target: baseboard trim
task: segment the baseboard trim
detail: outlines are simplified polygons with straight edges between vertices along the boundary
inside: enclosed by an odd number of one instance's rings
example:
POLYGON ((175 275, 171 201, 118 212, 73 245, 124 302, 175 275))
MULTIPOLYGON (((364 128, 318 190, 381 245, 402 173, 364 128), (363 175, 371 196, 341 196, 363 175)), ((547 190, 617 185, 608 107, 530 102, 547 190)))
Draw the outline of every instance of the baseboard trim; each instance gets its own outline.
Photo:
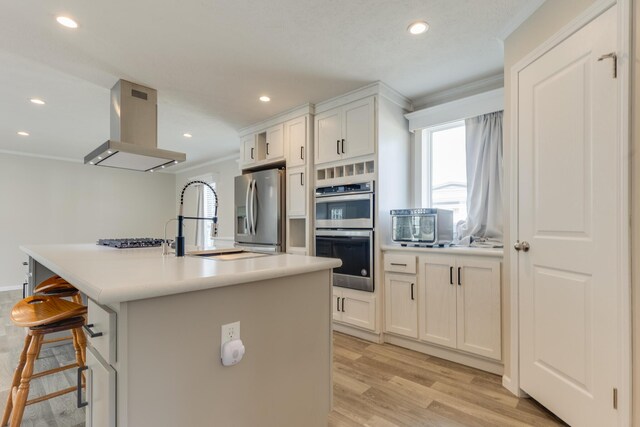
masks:
POLYGON ((366 331, 339 323, 333 322, 333 330, 339 332, 359 338, 368 341, 380 344, 384 342, 383 341, 381 335, 373 332, 366 331))
POLYGON ((488 360, 454 350, 447 349, 422 342, 419 342, 385 333, 384 338, 385 342, 437 357, 458 363, 498 375, 503 375, 504 371, 504 367, 501 362, 488 360))
POLYGON ((502 384, 504 388, 505 388, 517 397, 522 398, 527 398, 530 396, 524 392, 524 391, 520 389, 515 387, 510 377, 505 374, 502 378, 502 384))

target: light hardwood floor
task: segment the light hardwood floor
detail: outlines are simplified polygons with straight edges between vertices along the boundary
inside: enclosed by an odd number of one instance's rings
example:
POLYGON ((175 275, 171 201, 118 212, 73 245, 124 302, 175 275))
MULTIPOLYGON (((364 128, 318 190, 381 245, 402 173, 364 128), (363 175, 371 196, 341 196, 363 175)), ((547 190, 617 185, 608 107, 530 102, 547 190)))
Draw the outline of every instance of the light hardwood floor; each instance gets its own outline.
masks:
POLYGON ((349 336, 334 332, 334 409, 329 417, 329 427, 364 426, 380 427, 407 426, 555 426, 566 425, 532 399, 519 399, 501 386, 501 377, 441 359, 388 344, 374 344, 349 336))
MULTIPOLYGON (((389 427, 396 426, 554 426, 563 424, 533 400, 516 398, 501 386, 501 377, 388 344, 378 345, 334 332, 334 409, 330 415, 328 425, 332 427, 355 426, 389 427)), ((21 298, 21 291, 0 292, 0 411, 4 409, 9 385, 24 340, 24 330, 12 325, 9 319, 10 308, 21 298)), ((73 427, 84 426, 85 409, 76 409, 76 394, 74 393, 26 407, 22 426, 73 427)), ((76 359, 71 344, 43 349, 36 365, 36 372, 71 363, 76 359)), ((38 396, 75 384, 75 369, 32 381, 30 397, 38 396)))

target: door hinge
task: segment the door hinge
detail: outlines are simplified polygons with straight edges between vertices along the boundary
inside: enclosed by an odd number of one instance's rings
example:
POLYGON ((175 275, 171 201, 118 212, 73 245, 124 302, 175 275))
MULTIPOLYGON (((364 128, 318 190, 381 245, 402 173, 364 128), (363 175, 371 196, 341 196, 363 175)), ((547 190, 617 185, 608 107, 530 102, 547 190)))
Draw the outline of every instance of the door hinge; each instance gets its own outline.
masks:
POLYGON ((618 392, 617 388, 613 388, 613 409, 616 409, 617 411, 618 403, 618 392))
POLYGON ((613 61, 613 78, 616 79, 617 77, 617 55, 615 52, 611 52, 611 53, 603 55, 598 58, 598 61, 601 61, 605 59, 612 59, 613 61))

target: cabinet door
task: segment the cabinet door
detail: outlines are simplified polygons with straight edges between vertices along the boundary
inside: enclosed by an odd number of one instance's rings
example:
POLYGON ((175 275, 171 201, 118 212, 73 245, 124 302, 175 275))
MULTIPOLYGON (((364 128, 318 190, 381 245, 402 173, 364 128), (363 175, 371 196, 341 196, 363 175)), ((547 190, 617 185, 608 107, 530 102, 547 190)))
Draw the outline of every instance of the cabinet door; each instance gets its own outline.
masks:
POLYGON ((292 167, 305 165, 307 156, 306 149, 307 130, 306 123, 307 118, 303 116, 285 123, 285 129, 286 145, 288 148, 287 167, 292 167))
POLYGON ((455 258, 451 256, 435 255, 424 255, 419 258, 419 298, 420 302, 419 319, 419 329, 420 339, 426 341, 453 348, 456 348, 456 299, 457 285, 455 285, 455 258))
POLYGON ((375 127, 374 98, 370 97, 363 100, 353 102, 343 107, 343 127, 342 138, 344 138, 343 147, 341 142, 341 151, 344 158, 350 158, 364 155, 373 154, 375 149, 375 127))
POLYGON ((266 159, 271 159, 282 158, 284 155, 284 128, 283 124, 280 124, 267 129, 266 134, 266 138, 265 151, 266 159))
POLYGON ((495 260, 461 257, 457 257, 457 264, 457 307, 457 345, 458 349, 499 360, 501 359, 501 321, 500 262, 495 260))
POLYGON ((375 296, 367 292, 349 290, 345 288, 342 292, 341 304, 342 316, 341 321, 345 323, 360 327, 368 330, 375 331, 376 324, 375 319, 375 296))
POLYGON ((315 145, 315 163, 317 164, 339 160, 342 156, 341 148, 342 130, 342 111, 339 107, 317 115, 315 119, 315 137, 314 141, 315 145))
POLYGON ((243 137, 242 142, 243 151, 242 162, 244 164, 249 164, 255 162, 257 158, 256 155, 255 139, 255 135, 251 134, 243 137))
POLYGON ((290 216, 306 216, 306 179, 305 168, 289 169, 287 173, 288 177, 288 189, 289 189, 287 197, 288 208, 287 215, 290 216))
POLYGON ((88 368, 86 377, 87 389, 87 398, 88 404, 86 412, 86 427, 116 427, 116 371, 104 361, 99 356, 91 346, 87 346, 86 357, 86 363, 88 368))
POLYGON ((418 338, 418 322, 416 276, 412 275, 394 274, 385 273, 385 332, 390 332, 413 338, 418 338))

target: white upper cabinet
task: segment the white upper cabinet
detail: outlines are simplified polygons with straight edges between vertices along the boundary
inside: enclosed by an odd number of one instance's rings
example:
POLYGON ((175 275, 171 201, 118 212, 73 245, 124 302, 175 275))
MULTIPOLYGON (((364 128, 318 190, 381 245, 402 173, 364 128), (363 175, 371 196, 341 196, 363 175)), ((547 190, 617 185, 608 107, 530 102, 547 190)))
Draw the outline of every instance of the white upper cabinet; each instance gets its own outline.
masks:
POLYGON ((375 97, 369 97, 324 112, 316 115, 315 124, 315 163, 319 164, 371 154, 375 153, 375 97))
POLYGON ((265 158, 269 160, 273 159, 282 158, 284 155, 284 124, 280 124, 270 128, 266 130, 265 153, 265 158))
POLYGON ((288 206, 287 215, 290 216, 306 216, 306 204, 307 198, 306 193, 306 184, 305 167, 297 167, 299 168, 287 169, 288 189, 287 197, 286 197, 288 206))
POLYGON ((342 128, 342 111, 339 107, 338 109, 333 109, 317 115, 315 119, 315 164, 330 162, 341 159, 342 155, 341 150, 342 128))
POLYGON ((242 159, 241 157, 242 164, 249 164, 253 163, 257 161, 256 144, 256 139, 255 134, 251 134, 242 138, 241 146, 242 150, 242 159))
POLYGON ((307 146, 306 141, 307 129, 306 122, 307 118, 303 116, 289 121, 284 124, 285 146, 288 147, 287 164, 288 167, 292 167, 305 165, 307 155, 306 150, 307 146))
POLYGON ((341 150, 344 157, 356 157, 364 155, 373 154, 375 149, 374 124, 374 98, 371 97, 348 104, 343 107, 343 138, 341 150))

